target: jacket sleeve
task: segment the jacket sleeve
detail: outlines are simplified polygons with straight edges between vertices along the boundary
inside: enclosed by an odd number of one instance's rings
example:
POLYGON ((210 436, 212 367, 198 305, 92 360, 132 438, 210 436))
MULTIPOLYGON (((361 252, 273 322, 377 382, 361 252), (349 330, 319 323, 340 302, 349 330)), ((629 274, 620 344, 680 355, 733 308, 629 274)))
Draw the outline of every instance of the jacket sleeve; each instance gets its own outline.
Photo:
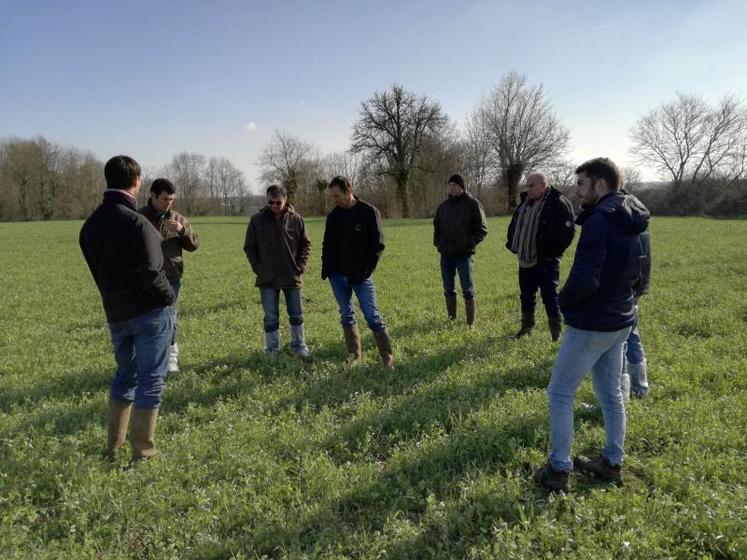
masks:
POLYGON ((560 255, 569 247, 573 239, 575 232, 575 218, 573 208, 571 202, 565 197, 561 196, 559 200, 557 229, 556 234, 558 238, 558 248, 560 255))
POLYGON ((368 256, 368 276, 373 273, 382 255, 385 248, 384 242, 383 223, 379 210, 373 206, 373 211, 370 218, 371 222, 369 230, 370 234, 369 237, 368 256))
POLYGON ((172 305, 175 301, 175 294, 163 270, 163 253, 161 245, 161 237, 157 230, 143 217, 134 230, 134 238, 131 245, 138 272, 144 283, 160 303, 164 306, 172 305))
POLYGON ((245 240, 243 249, 251 267, 254 273, 257 274, 260 262, 260 258, 257 241, 256 231, 255 227, 256 223, 254 217, 252 217, 246 229, 245 240))
POLYGON ((488 232, 485 213, 481 203, 474 198, 474 202, 471 220, 471 242, 473 247, 479 244, 486 236, 488 232))
POLYGON ((434 227, 433 236, 433 245, 438 248, 440 231, 439 230, 439 215, 437 210, 436 214, 433 221, 433 229, 434 227))
POLYGON ((521 207, 521 203, 516 209, 513 214, 509 226, 507 230, 506 242, 505 246, 509 251, 513 252, 512 247, 513 238, 515 233, 516 224, 518 213, 521 207))
POLYGON ((641 269, 641 273, 638 281, 634 286, 634 295, 637 297, 648 294, 650 286, 651 260, 650 232, 645 231, 640 234, 640 241, 643 255, 641 269))
POLYGON ((306 268, 311 251, 311 243, 306 229, 304 220, 301 217, 300 222, 300 232, 298 248, 296 258, 296 262, 302 274, 306 268))
POLYGON ((89 254, 85 240, 85 223, 79 234, 79 245, 84 258, 91 274, 95 278, 93 266, 89 254))
POLYGON ((333 230, 333 224, 332 213, 334 210, 327 215, 325 222, 325 229, 322 246, 322 254, 321 258, 322 262, 321 273, 321 279, 324 280, 328 277, 331 271, 329 270, 330 264, 331 252, 334 250, 333 245, 333 239, 334 235, 333 230))
POLYGON ((199 237, 196 232, 192 229, 191 225, 185 217, 181 216, 179 220, 184 228, 180 234, 179 239, 180 246, 185 250, 192 252, 196 250, 199 246, 199 237))
POLYGON ((587 221, 583 228, 572 267, 567 280, 559 295, 559 302, 561 309, 568 310, 576 307, 592 297, 599 287, 601 275, 606 259, 607 235, 607 229, 601 221, 605 219, 600 213, 587 221))

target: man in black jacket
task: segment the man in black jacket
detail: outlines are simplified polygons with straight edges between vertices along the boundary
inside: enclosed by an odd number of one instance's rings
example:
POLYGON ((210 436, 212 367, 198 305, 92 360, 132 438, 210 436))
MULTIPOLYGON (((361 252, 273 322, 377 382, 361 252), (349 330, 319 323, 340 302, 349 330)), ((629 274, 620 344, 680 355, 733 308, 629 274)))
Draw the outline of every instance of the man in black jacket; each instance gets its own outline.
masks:
POLYGON ((527 190, 522 195, 522 201, 514 214, 508 229, 506 247, 518 256, 521 309, 521 328, 515 336, 518 338, 530 334, 535 324, 535 296, 539 288, 547 316, 552 339, 555 342, 560 337, 562 320, 558 303, 557 288, 559 284, 560 258, 573 239, 574 231, 574 213, 570 201, 558 191, 547 184, 545 176, 541 173, 532 173, 527 176, 527 190))
POLYGON ((474 323, 476 311, 475 298, 472 277, 472 260, 476 247, 487 236, 487 230, 485 214, 480 202, 467 192, 465 182, 461 175, 455 173, 447 182, 448 198, 439 205, 434 220, 434 244, 441 255, 440 264, 448 318, 454 321, 457 313, 457 303, 455 287, 455 275, 458 273, 465 303, 467 325, 471 327, 474 323))
POLYGON ((79 236, 80 247, 100 293, 111 336, 118 369, 111 385, 109 405, 109 430, 107 454, 112 460, 125 440, 131 413, 130 437, 133 459, 147 458, 156 454, 154 435, 163 389, 173 325, 170 309, 175 300, 175 294, 163 270, 163 257, 160 234, 137 209, 136 202, 141 183, 141 167, 129 156, 115 156, 107 162, 104 169, 107 186, 102 203, 84 223, 79 236))
POLYGON ((351 295, 355 292, 366 321, 375 338, 383 364, 388 368, 393 367, 393 352, 383 319, 377 308, 375 288, 371 277, 384 250, 382 220, 377 207, 358 199, 353 193, 351 182, 347 177, 336 176, 328 184, 328 193, 336 207, 327 215, 322 251, 322 280, 329 278, 334 295, 338 304, 350 363, 358 363, 362 355, 360 338, 351 295))

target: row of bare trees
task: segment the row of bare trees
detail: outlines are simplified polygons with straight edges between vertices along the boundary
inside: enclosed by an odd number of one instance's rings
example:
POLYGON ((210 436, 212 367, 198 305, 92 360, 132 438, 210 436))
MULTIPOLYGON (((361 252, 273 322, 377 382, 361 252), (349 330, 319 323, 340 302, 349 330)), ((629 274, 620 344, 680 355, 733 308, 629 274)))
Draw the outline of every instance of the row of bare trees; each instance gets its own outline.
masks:
MULTIPOLYGON (((328 209, 325 192, 328 179, 337 174, 349 175, 358 192, 376 204, 386 216, 430 216, 444 195, 444 181, 457 171, 490 213, 512 210, 517 205, 520 180, 531 170, 543 170, 555 185, 568 188, 573 182, 575 164, 568 159, 570 131, 560 122, 542 85, 531 84, 526 77, 512 71, 478 102, 461 127, 449 119, 436 99, 408 91, 398 84, 363 101, 353 127, 349 150, 325 155, 311 142, 279 130, 262 150, 258 161, 263 185, 283 183, 296 207, 305 214, 323 214, 328 209)), ((683 94, 642 116, 631 129, 632 154, 641 164, 657 169, 671 180, 670 196, 677 204, 664 197, 667 204, 687 212, 699 212, 697 197, 712 198, 713 188, 725 184, 743 190, 747 176, 747 109, 739 98, 727 95, 714 105, 699 96, 683 94), (684 185, 688 192, 689 204, 680 204, 684 185)), ((42 138, 30 140, 11 139, 0 143, 0 219, 46 219, 83 217, 99 199, 102 165, 92 154, 52 144, 42 138)), ((180 189, 179 206, 190 214, 244 214, 252 205, 247 182, 242 172, 227 159, 184 152, 175 155, 158 174, 170 177, 180 189)), ((639 172, 635 167, 623 170, 629 187, 641 181, 639 172)))
MULTIPOLYGON (((0 221, 21 220, 79 219, 85 217, 100 203, 103 186, 103 163, 91 153, 54 144, 42 137, 31 139, 6 139, 0 143, 0 221)), ((143 205, 148 195, 148 186, 156 176, 167 176, 179 187, 179 207, 189 214, 244 214, 252 202, 244 174, 229 159, 217 157, 207 158, 202 155, 183 152, 173 156, 169 164, 155 172, 145 169, 143 173, 143 188, 140 195, 143 205)))

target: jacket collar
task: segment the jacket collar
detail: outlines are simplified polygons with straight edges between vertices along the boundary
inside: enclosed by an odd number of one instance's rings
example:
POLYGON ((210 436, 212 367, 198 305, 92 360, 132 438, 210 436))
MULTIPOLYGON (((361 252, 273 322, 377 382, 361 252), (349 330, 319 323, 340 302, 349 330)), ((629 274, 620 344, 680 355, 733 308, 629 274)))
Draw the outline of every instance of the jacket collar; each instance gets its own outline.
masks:
POLYGON ((108 202, 116 204, 122 204, 129 207, 134 210, 136 210, 137 199, 128 192, 120 189, 106 189, 103 196, 104 202, 108 202))

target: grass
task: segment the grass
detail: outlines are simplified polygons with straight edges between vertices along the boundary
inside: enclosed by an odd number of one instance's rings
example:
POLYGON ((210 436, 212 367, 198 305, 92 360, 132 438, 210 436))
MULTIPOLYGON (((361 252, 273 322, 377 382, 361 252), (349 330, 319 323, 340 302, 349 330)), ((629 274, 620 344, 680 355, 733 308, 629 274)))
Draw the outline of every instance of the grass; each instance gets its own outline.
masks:
MULTIPOLYGON (((659 218, 653 220, 653 291, 641 303, 641 331, 650 365, 651 397, 630 403, 624 488, 614 488, 574 474, 570 495, 549 495, 532 484, 531 471, 546 459, 548 437, 545 389, 556 350, 543 319, 531 337, 512 342, 519 318, 516 259, 503 248, 507 219, 493 218, 475 263, 478 310, 477 327, 467 332, 462 308, 457 324, 447 325, 430 222, 414 220, 386 222, 387 249, 376 275, 379 303, 394 341, 397 365, 393 372, 380 368, 371 334, 364 328, 364 363, 356 368, 345 367, 342 337, 331 289, 318 278, 323 221, 309 220, 313 249, 304 292, 305 318, 314 360, 305 364, 288 354, 273 362, 263 357, 260 297, 241 249, 246 220, 231 218, 194 219, 203 246, 187 258, 180 310, 182 373, 168 382, 157 433, 161 457, 127 470, 125 458, 112 466, 99 458, 105 441, 107 388, 115 368, 100 300, 76 244, 80 222, 0 224, 0 557, 13 558, 613 558, 747 558, 747 221, 659 218)), ((593 454, 603 440, 602 418, 588 380, 581 386, 576 404, 576 452, 593 454)), ((570 266, 572 252, 562 262, 563 277, 570 266)))

